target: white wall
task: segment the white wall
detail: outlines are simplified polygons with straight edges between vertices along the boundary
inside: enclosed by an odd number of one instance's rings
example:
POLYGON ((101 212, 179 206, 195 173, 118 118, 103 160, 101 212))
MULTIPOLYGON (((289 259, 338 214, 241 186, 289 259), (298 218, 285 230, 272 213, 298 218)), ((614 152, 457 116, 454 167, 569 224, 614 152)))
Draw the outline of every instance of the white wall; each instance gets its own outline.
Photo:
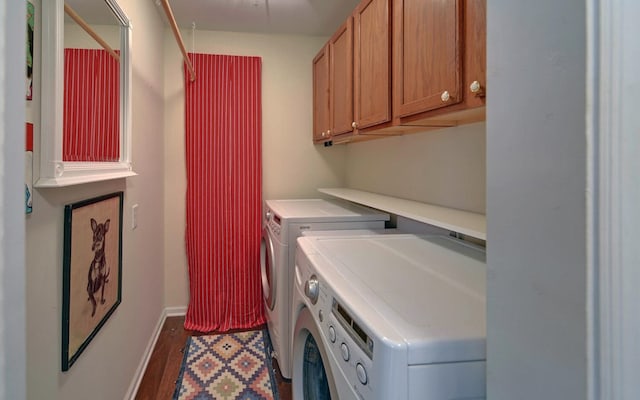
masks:
POLYGON ((347 187, 459 209, 485 214, 486 159, 485 148, 486 136, 484 123, 474 124, 432 131, 348 144, 346 165, 347 187))
POLYGON ((163 309, 164 275, 162 271, 164 255, 160 248, 163 240, 164 222, 163 192, 164 186, 164 143, 162 139, 163 125, 163 37, 165 26, 152 1, 120 0, 121 6, 133 22, 133 156, 133 164, 138 176, 124 180, 116 180, 55 189, 35 189, 32 214, 26 217, 26 233, 27 397, 31 399, 119 399, 124 397, 139 366, 163 309), (60 372, 61 349, 63 205, 119 190, 124 190, 122 303, 68 372, 60 372), (130 226, 132 204, 139 204, 138 227, 134 232, 130 226))
MULTIPOLYGON (((195 30, 195 37, 191 31, 181 32, 188 50, 202 53, 258 56, 262 58, 262 100, 263 136, 262 143, 263 165, 263 199, 318 197, 317 187, 344 186, 344 147, 323 148, 312 144, 312 60, 327 38, 281 35, 272 35, 201 31, 195 30)), ((182 56, 170 31, 165 31, 165 141, 165 178, 167 183, 165 193, 166 222, 165 245, 166 277, 165 281, 166 303, 167 307, 185 307, 188 303, 188 290, 187 269, 184 240, 185 222, 185 201, 186 185, 184 131, 184 85, 182 56)))
POLYGON ((487 75, 487 221, 488 264, 487 299, 487 398, 494 400, 561 399, 585 399, 587 366, 586 349, 586 154, 585 109, 586 27, 585 2, 548 0, 532 2, 515 2, 508 0, 488 0, 487 75))
MULTIPOLYGON (((103 47, 83 29, 78 25, 65 19, 64 30, 64 44, 65 48, 103 49, 103 47)), ((120 50, 120 25, 91 25, 92 29, 114 50, 120 50)))
POLYGON ((25 108, 25 2, 4 1, 0 5, 0 94, 0 174, 0 399, 24 399, 26 391, 25 378, 26 374, 25 355, 25 313, 24 222, 24 156, 25 108))

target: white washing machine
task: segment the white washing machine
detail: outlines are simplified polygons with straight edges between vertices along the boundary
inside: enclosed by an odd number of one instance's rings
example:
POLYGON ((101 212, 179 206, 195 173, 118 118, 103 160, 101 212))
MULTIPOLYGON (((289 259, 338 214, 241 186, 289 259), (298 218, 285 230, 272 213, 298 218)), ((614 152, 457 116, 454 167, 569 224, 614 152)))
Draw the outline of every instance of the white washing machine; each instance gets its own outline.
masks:
POLYGON ((302 237, 298 239, 292 306, 293 369, 292 378, 293 398, 297 400, 319 399, 436 400, 474 400, 486 398, 485 360, 486 356, 485 294, 486 290, 486 256, 483 249, 446 236, 398 234, 354 237, 302 237))
POLYGON ((287 379, 291 379, 291 325, 290 321, 291 311, 291 293, 296 245, 296 239, 305 231, 364 229, 384 229, 385 221, 389 221, 389 214, 344 201, 316 199, 298 199, 296 200, 265 200, 265 221, 261 243, 261 267, 263 292, 270 336, 273 348, 273 355, 277 360, 282 376, 287 379))

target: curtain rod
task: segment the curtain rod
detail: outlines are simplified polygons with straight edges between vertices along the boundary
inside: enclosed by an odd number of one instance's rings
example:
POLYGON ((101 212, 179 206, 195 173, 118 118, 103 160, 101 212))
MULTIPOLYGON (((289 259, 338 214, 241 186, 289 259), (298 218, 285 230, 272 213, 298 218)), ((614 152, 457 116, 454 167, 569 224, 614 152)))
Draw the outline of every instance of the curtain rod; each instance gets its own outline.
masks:
POLYGON ((120 60, 120 56, 109 46, 107 42, 103 39, 65 2, 64 7, 64 12, 68 15, 93 38, 114 58, 118 61, 120 60))
POLYGON ((191 81, 195 81, 196 76, 195 71, 191 62, 189 58, 181 35, 172 11, 170 6, 168 0, 162 0, 163 8, 166 14, 174 34, 176 40, 179 47, 181 51, 185 62, 189 70, 191 78, 191 81))

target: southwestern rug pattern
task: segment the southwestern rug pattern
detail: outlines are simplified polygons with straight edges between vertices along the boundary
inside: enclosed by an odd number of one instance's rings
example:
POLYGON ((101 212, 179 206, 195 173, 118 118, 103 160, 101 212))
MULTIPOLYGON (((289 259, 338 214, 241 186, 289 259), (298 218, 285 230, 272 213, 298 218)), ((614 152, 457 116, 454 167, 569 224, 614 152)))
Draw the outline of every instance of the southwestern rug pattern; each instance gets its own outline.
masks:
POLYGON ((185 353, 173 400, 206 400, 210 399, 231 400, 273 400, 278 399, 277 388, 270 357, 270 343, 268 334, 266 330, 189 337, 185 349, 185 353))

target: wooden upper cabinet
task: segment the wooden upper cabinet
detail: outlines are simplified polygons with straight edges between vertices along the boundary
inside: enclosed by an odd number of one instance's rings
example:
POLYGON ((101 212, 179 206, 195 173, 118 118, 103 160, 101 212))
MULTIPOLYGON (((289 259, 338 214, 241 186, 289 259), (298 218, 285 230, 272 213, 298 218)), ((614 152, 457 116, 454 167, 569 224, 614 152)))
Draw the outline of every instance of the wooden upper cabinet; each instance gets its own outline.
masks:
POLYGON ((354 120, 353 105, 353 22, 350 16, 329 41, 330 65, 330 100, 331 136, 339 135, 353 132, 352 124, 354 120))
POLYGON ((486 0, 363 0, 318 54, 313 62, 314 92, 314 142, 331 140, 335 143, 364 140, 380 135, 417 132, 485 120, 486 66, 486 0))
POLYGON ((391 17, 390 0, 363 0, 357 7, 354 13, 354 97, 355 128, 360 130, 375 126, 391 121, 391 17))
POLYGON ((394 57, 394 117, 405 117, 462 102, 462 87, 463 71, 462 66, 463 4, 462 0, 394 0, 394 37, 393 41, 394 57))
POLYGON ((329 89, 329 54, 328 47, 326 44, 316 56, 313 61, 313 138, 314 142, 320 142, 328 140, 330 138, 329 89))

